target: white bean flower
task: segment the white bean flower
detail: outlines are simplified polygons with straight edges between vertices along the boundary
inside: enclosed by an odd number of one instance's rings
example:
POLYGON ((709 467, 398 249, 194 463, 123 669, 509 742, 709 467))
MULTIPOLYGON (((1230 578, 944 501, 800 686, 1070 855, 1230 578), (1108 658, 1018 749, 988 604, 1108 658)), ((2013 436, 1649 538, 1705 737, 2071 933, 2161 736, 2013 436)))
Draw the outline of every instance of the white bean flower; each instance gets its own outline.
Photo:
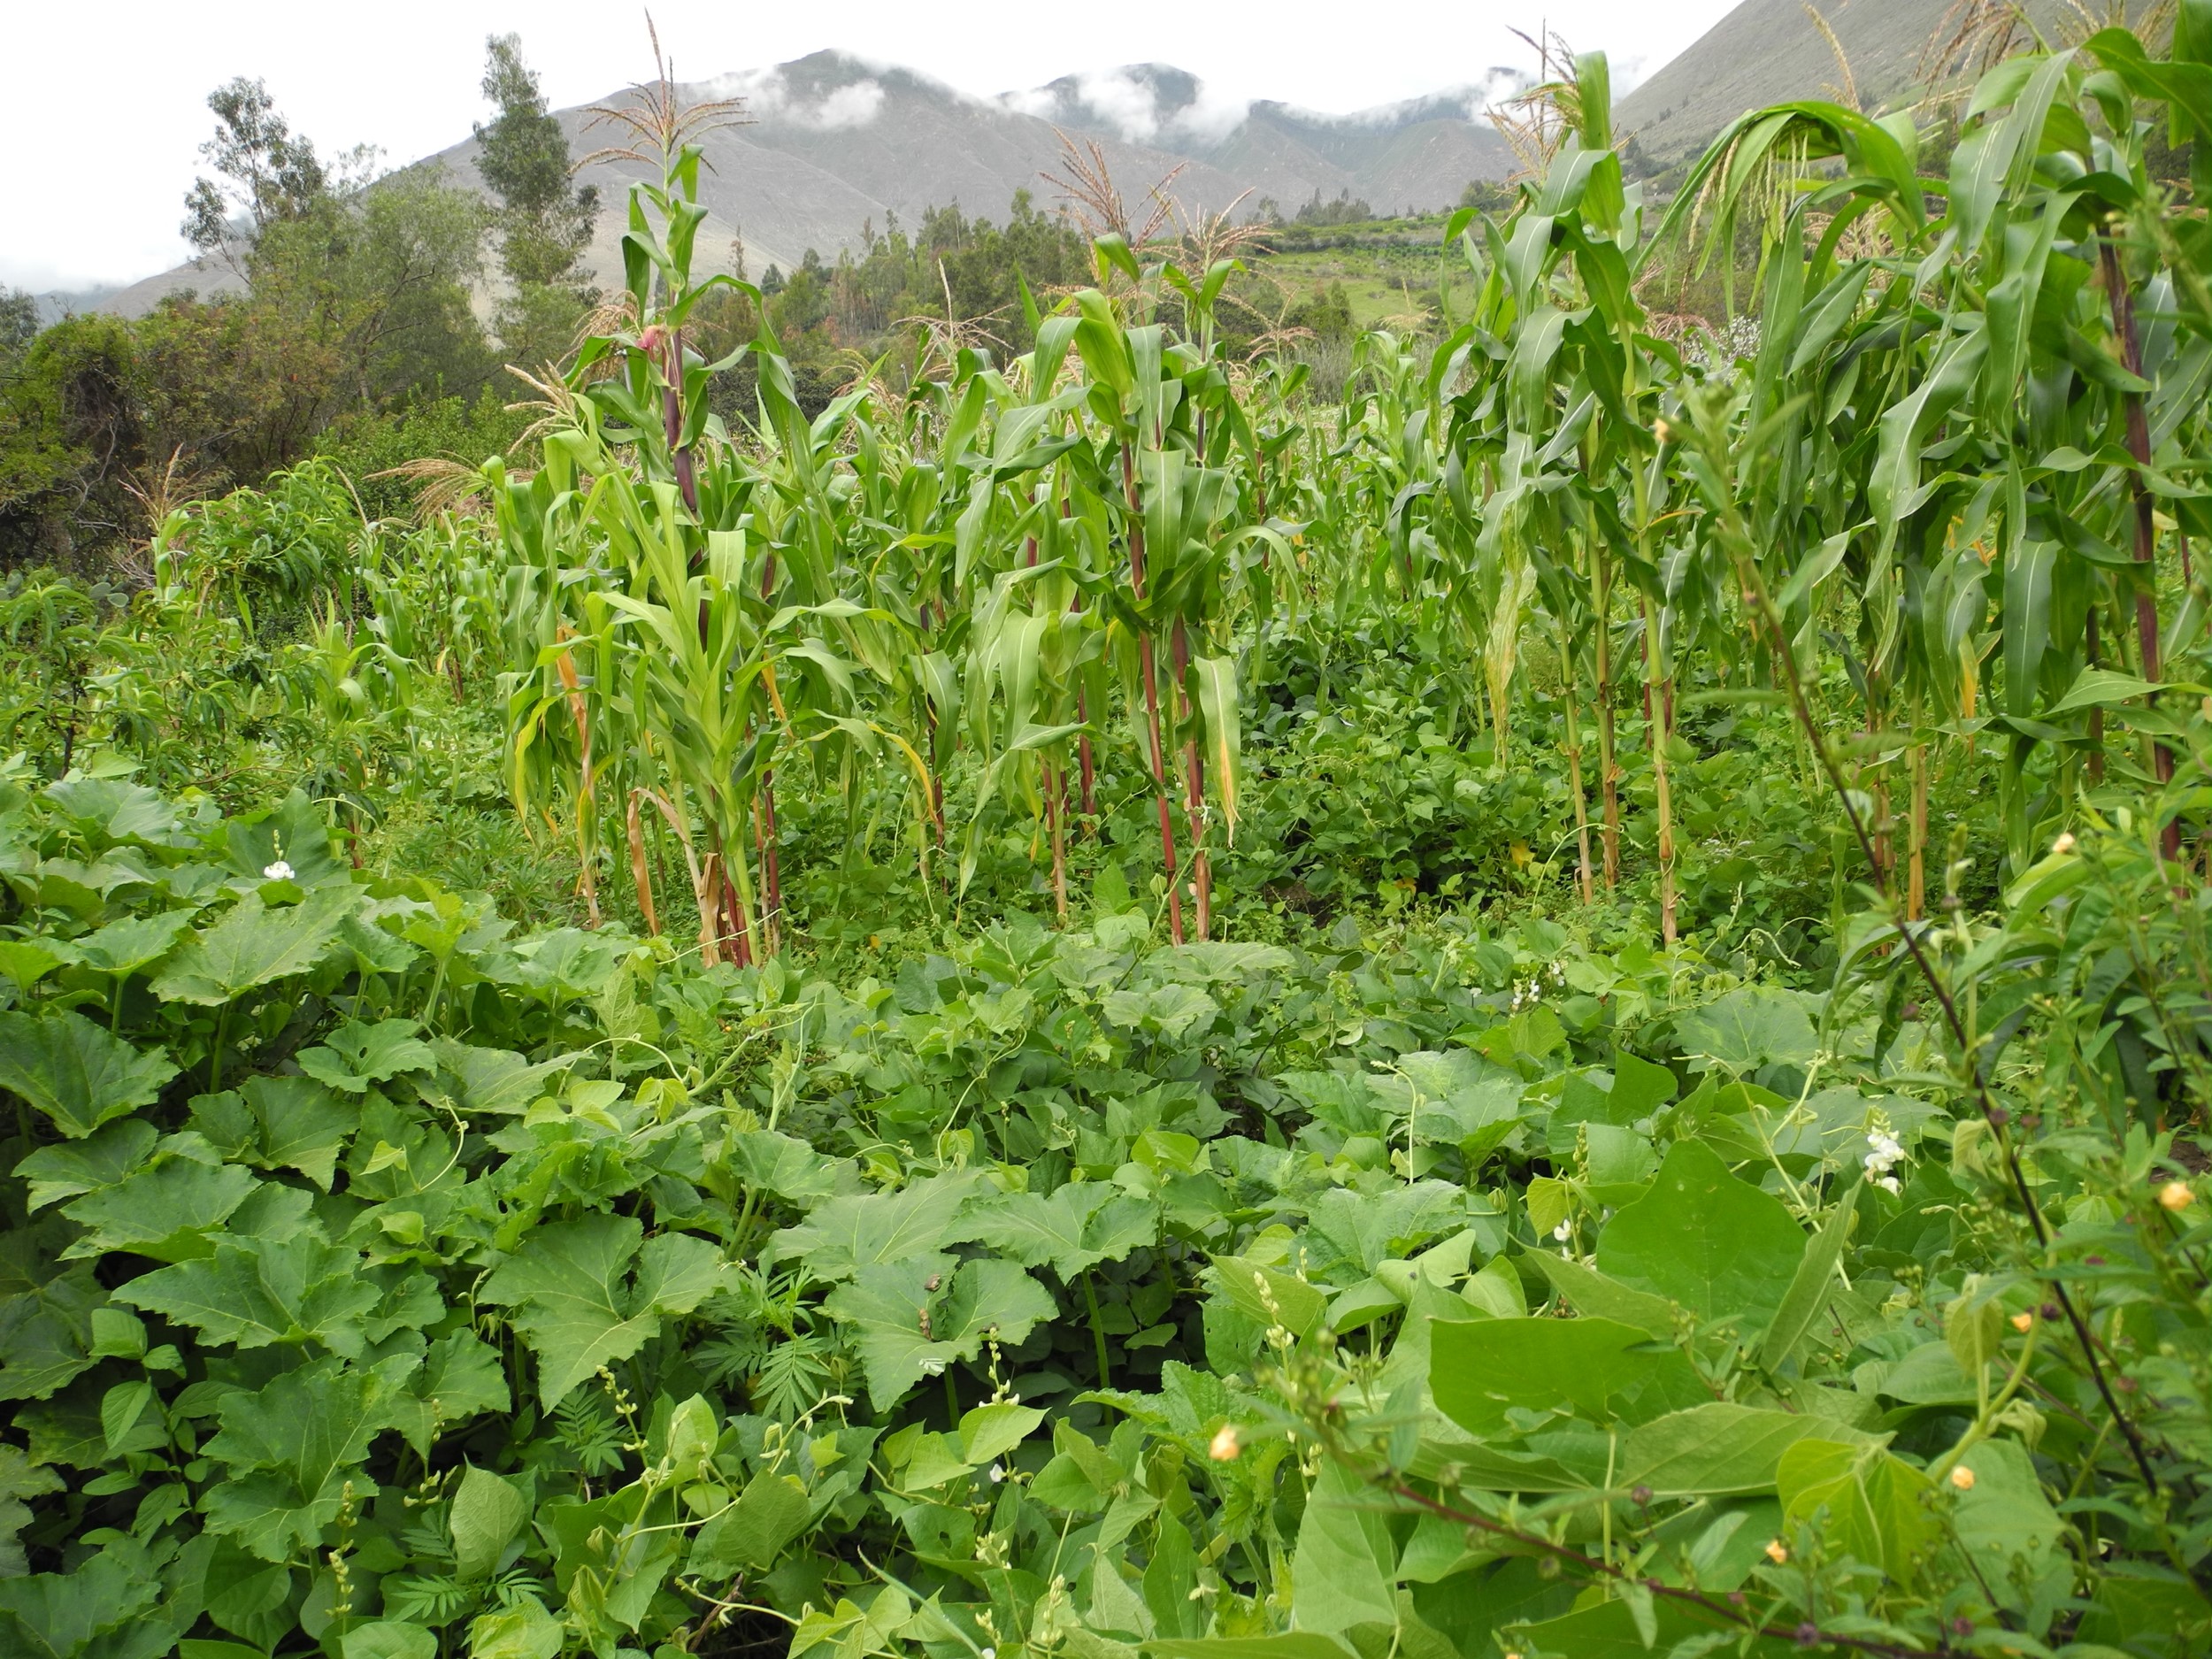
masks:
POLYGON ((1901 1183, 1892 1171, 1906 1156, 1902 1145, 1885 1125, 1878 1123, 1868 1133, 1868 1142, 1870 1149, 1862 1161, 1865 1173, 1876 1185, 1894 1194, 1901 1192, 1901 1183))

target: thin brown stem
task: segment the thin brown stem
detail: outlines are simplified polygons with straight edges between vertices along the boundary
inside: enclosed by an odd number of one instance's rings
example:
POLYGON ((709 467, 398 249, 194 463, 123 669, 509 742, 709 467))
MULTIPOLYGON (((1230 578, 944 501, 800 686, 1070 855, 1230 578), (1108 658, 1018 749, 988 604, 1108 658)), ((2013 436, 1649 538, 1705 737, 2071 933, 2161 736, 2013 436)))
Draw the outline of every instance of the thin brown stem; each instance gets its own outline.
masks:
POLYGON ((1747 1612, 1701 1591, 1668 1584, 1659 1578, 1640 1577, 1618 1565, 1535 1533, 1527 1532, 1491 1517, 1435 1500, 1401 1480, 1389 1488, 1394 1495, 1441 1519, 1512 1542, 1535 1554, 1615 1582, 1640 1586, 1654 1597, 1695 1609, 1749 1636, 1787 1640, 1799 1647, 1836 1647, 1886 1659, 1938 1659, 1940 1652, 1843 1635, 1805 1624, 1787 1626, 1770 1625, 1747 1612))
MULTIPOLYGON (((1891 912, 1890 922, 1941 1011, 1947 1029, 1959 1050, 1968 1087, 2002 1155, 2008 1179, 2039 1248, 2047 1251, 2052 1237, 2007 1127, 2008 1117, 1991 1095, 1978 1052, 1951 990, 1926 953, 1919 928, 1891 912)), ((1740 531, 1731 536, 1731 551, 1747 606, 1768 631, 1784 670, 1793 712, 1805 731, 1870 870, 1879 872, 1873 839, 1839 764, 1813 719, 1805 687, 1782 622, 1740 531)), ((2045 1281, 2073 1330, 2093 1384, 2122 1433, 2146 1486, 2154 1493, 2162 1490, 2139 1430, 2123 1411, 2099 1356, 2099 1345, 2062 1278, 2053 1273, 2045 1281)))

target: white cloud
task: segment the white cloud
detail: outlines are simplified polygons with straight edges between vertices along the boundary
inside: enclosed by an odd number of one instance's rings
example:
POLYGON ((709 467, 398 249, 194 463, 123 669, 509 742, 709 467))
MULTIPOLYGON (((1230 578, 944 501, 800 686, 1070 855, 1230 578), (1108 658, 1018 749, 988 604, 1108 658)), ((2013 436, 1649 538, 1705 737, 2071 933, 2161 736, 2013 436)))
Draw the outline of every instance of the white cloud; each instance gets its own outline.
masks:
POLYGON ((1157 134, 1161 125, 1155 91, 1123 69, 1088 73, 1077 77, 1078 96, 1087 111, 1120 136, 1133 142, 1149 142, 1157 134))
POLYGON ((723 75, 706 84, 705 89, 717 97, 742 97, 749 115, 764 124, 785 124, 816 131, 848 130, 871 125, 878 116, 887 95, 880 81, 872 76, 836 87, 818 101, 792 88, 779 67, 723 75))
POLYGON ((834 89, 806 119, 806 123, 829 131, 865 127, 874 121, 885 100, 885 90, 879 81, 870 79, 834 89))
POLYGON ((1038 87, 1028 89, 1001 94, 995 101, 1010 112, 1048 120, 1055 119, 1059 114, 1058 97, 1049 88, 1038 87))
POLYGON ((1173 130, 1202 142, 1217 142, 1225 139, 1248 118, 1252 99, 1223 92, 1210 83, 1200 81, 1194 102, 1174 114, 1169 124, 1173 130))
POLYGON ((1073 77, 1072 111, 1063 104, 1063 95, 1048 86, 1002 94, 997 104, 1012 112, 1056 121, 1071 116, 1081 123, 1101 127, 1128 142, 1149 144, 1169 135, 1212 143, 1228 136, 1248 115, 1252 101, 1200 81, 1193 102, 1177 110, 1164 109, 1158 89, 1141 74, 1125 67, 1083 73, 1073 77))

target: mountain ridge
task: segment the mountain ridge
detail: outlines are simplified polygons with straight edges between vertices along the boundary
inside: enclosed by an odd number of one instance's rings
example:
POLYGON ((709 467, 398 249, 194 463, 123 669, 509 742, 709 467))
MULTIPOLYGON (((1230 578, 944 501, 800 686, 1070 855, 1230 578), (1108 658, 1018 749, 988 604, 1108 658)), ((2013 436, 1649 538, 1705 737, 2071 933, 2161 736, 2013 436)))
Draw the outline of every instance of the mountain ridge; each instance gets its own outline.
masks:
MULTIPOLYGON (((989 96, 964 93, 923 73, 831 49, 780 64, 682 86, 681 96, 746 98, 752 124, 708 134, 702 196, 710 213, 699 243, 707 269, 731 269, 741 232, 749 274, 797 265, 810 248, 831 260, 897 217, 910 225, 931 205, 997 219, 1019 188, 1054 208, 1063 134, 1099 151, 1138 217, 1148 190, 1171 173, 1173 196, 1187 211, 1250 212, 1269 199, 1286 212, 1314 198, 1365 200, 1382 213, 1451 206, 1470 181, 1508 177, 1515 158, 1483 111, 1526 85, 1528 77, 1502 67, 1435 93, 1348 113, 1323 113, 1277 100, 1225 98, 1189 71, 1151 61, 1064 76, 1033 88, 989 96)), ((1894 107, 1913 98, 1926 44, 1954 12, 1950 0, 1832 0, 1817 13, 1802 0, 1745 0, 1617 103, 1614 129, 1662 168, 1681 164, 1743 111, 1786 100, 1855 95, 1863 109, 1894 107)), ((596 163, 580 175, 601 187, 603 209, 587 260, 603 287, 619 283, 623 199, 635 165, 596 163)), ((136 316, 183 288, 214 293, 242 285, 227 268, 188 263, 96 298, 96 308, 136 316)), ((465 140, 413 165, 445 166, 454 183, 479 189, 473 140, 465 140)), ((603 139, 582 104, 557 111, 576 155, 589 155, 603 139)), ((2074 0, 2023 0, 2026 19, 2047 35, 2063 35, 2074 0)))
MULTIPOLYGON (((1492 71, 1488 81, 1339 116, 1279 101, 1214 102, 1202 81, 1170 65, 1145 64, 1060 79, 1037 88, 991 96, 966 94, 913 70, 828 49, 777 65, 680 85, 680 98, 743 97, 749 121, 705 134, 700 198, 710 212, 699 239, 704 269, 731 269, 741 234, 749 274, 795 266, 810 250, 832 261, 896 218, 911 226, 927 207, 953 205, 995 220, 1021 188, 1052 208, 1063 134, 1099 149, 1117 184, 1139 212, 1148 190, 1172 175, 1172 196, 1189 211, 1217 212, 1271 198, 1289 210, 1313 197, 1368 199, 1379 211, 1430 210, 1455 204, 1471 179, 1505 177, 1512 155, 1479 111, 1510 71, 1492 71)), ((600 187, 603 206, 586 261, 603 286, 618 284, 626 184, 644 170, 631 162, 594 161, 578 177, 600 187)), ((219 265, 191 261, 102 297, 98 309, 138 316, 173 292, 235 289, 236 275, 219 265)), ((443 167, 454 184, 481 189, 472 138, 411 165, 443 167)), ((607 138, 583 104, 556 111, 575 155, 588 156, 607 138)))

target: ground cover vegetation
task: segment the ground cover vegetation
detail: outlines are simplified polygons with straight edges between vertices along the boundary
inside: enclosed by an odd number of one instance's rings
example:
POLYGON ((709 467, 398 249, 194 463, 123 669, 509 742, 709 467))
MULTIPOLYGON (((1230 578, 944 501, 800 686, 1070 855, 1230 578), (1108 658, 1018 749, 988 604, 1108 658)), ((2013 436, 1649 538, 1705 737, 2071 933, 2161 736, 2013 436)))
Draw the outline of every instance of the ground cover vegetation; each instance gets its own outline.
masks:
POLYGON ((789 1653, 795 1659, 1440 1659, 1713 1653, 2185 1655, 2212 1651, 2212 1337, 2203 1132, 2212 981, 2206 537, 2212 13, 2188 4, 2163 44, 2115 29, 2001 60, 1966 96, 1939 168, 1911 121, 1808 100, 1735 123, 1663 210, 1623 173, 1600 56, 1544 88, 1530 176, 1441 227, 1468 296, 1433 331, 1357 330, 1339 394, 1281 341, 1231 350, 1221 224, 1130 223, 1102 176, 1067 291, 1018 283, 1020 349, 992 348, 953 303, 898 380, 870 373, 810 408, 767 293, 697 268, 696 140, 714 118, 650 87, 618 136, 656 165, 629 202, 626 284, 501 454, 416 468, 412 515, 376 509, 328 457, 209 503, 165 507, 135 565, 101 581, 33 571, 0 589, 0 1089, 12 1110, 0 1183, 0 1625, 10 1651, 88 1659, 789 1653), (1756 296, 1756 324, 1678 342, 1640 277, 1709 260, 1756 296))

